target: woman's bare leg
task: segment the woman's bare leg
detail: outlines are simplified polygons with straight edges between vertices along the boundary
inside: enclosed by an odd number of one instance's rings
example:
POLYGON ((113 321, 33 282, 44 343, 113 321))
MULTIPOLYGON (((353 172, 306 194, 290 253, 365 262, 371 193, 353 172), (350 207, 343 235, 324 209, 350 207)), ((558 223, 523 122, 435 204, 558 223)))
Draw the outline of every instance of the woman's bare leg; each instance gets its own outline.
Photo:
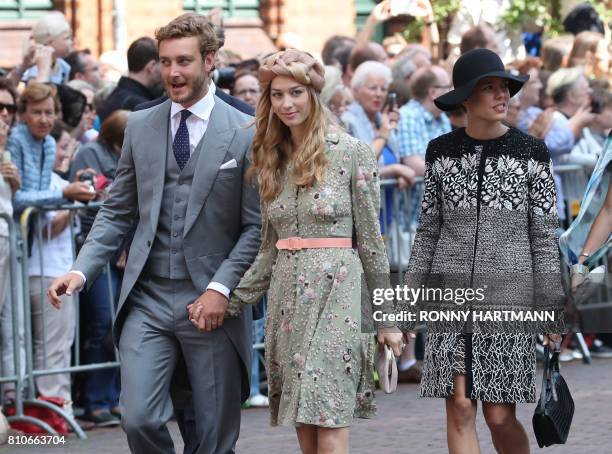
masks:
POLYGON ((317 430, 317 454, 348 454, 349 450, 349 427, 341 428, 328 428, 318 427, 317 430))
POLYGON ((479 454, 480 450, 475 423, 477 408, 477 401, 466 398, 466 383, 464 375, 455 375, 454 379, 455 388, 454 395, 446 398, 447 431, 447 438, 449 454, 479 454))
POLYGON ((296 426, 296 431, 299 444, 301 450, 303 454, 317 454, 317 426, 311 425, 302 425, 297 427, 296 426))
POLYGON ((528 437, 522 425, 516 417, 516 404, 493 403, 483 402, 483 413, 487 424, 491 432, 493 443, 496 449, 499 454, 529 454, 530 450, 528 437))

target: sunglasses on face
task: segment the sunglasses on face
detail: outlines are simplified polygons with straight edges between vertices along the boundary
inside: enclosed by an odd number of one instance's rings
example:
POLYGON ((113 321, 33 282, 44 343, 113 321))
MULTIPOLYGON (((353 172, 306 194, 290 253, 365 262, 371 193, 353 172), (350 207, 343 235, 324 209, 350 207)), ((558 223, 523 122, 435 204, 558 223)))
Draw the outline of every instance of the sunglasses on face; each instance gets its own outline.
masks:
POLYGON ((5 109, 10 114, 15 114, 17 111, 17 106, 14 104, 10 104, 0 103, 0 112, 1 112, 5 109))

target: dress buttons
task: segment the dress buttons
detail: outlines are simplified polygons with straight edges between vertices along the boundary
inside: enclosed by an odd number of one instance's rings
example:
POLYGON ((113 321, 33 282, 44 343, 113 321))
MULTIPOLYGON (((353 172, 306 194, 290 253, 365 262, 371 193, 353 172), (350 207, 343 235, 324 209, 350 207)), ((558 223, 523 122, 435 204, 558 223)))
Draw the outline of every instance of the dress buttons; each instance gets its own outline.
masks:
POLYGON ((173 237, 178 237, 178 232, 176 231, 173 232, 173 237))

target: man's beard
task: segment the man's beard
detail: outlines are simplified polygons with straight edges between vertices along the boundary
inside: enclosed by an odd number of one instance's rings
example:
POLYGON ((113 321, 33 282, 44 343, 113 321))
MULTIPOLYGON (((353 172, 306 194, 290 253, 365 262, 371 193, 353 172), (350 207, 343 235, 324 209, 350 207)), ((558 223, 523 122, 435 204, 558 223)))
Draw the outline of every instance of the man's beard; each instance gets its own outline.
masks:
MULTIPOLYGON (((184 104, 189 102, 197 98, 202 93, 203 87, 208 85, 209 78, 206 74, 202 74, 199 78, 194 78, 191 84, 187 83, 187 93, 183 97, 171 100, 179 104, 184 104)), ((167 90, 167 94, 171 92, 170 90, 167 90)))

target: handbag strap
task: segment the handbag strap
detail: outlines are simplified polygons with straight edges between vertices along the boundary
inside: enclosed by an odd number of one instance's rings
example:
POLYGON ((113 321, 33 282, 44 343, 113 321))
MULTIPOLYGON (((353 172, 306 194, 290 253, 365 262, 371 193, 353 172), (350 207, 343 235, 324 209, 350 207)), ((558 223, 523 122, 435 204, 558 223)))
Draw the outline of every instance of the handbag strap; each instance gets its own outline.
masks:
POLYGON ((551 381, 551 389, 553 400, 557 402, 558 398, 556 388, 552 382, 553 372, 559 373, 559 360, 560 348, 556 347, 552 354, 548 345, 544 346, 544 365, 542 385, 540 400, 541 407, 544 408, 545 404, 546 387, 547 381, 551 381))
POLYGON ((548 345, 544 345, 544 356, 543 375, 541 391, 540 398, 540 406, 543 410, 545 407, 545 403, 546 399, 545 398, 547 386, 546 385, 549 377, 550 354, 548 345))

